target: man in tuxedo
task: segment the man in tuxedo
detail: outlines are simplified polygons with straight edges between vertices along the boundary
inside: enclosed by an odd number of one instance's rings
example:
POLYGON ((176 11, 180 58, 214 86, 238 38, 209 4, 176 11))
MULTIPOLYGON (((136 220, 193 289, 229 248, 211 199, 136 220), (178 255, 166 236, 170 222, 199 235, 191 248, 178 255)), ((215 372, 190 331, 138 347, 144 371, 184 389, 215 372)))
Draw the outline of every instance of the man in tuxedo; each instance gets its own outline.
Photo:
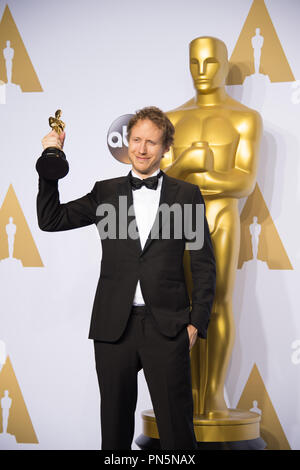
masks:
MULTIPOLYGON (((128 124, 128 153, 132 168, 128 175, 96 182, 91 192, 81 198, 64 204, 60 203, 57 181, 40 178, 37 205, 38 222, 41 229, 47 231, 67 230, 96 223, 101 237, 102 249, 101 273, 94 302, 89 338, 94 339, 95 357, 101 400, 102 450, 130 449, 134 433, 134 419, 137 397, 137 374, 142 368, 147 382, 156 418, 162 449, 196 449, 197 445, 193 427, 193 406, 189 352, 198 336, 205 339, 215 290, 215 261, 207 222, 204 215, 201 225, 197 217, 197 210, 204 202, 198 186, 172 178, 160 170, 160 160, 173 142, 174 127, 165 114, 156 107, 147 107, 137 112, 128 124), (203 229, 203 247, 192 246, 193 239, 184 233, 178 238, 178 223, 170 211, 167 217, 161 217, 160 207, 170 207, 176 203, 178 208, 190 207, 191 233, 197 235, 200 225, 203 229), (183 256, 187 241, 189 243, 193 286, 191 307, 186 286, 183 267, 183 256), (113 221, 106 218, 110 208, 116 225, 107 235, 103 227, 113 221)), ((63 147, 64 134, 59 135, 53 130, 42 141, 43 147, 63 147)))

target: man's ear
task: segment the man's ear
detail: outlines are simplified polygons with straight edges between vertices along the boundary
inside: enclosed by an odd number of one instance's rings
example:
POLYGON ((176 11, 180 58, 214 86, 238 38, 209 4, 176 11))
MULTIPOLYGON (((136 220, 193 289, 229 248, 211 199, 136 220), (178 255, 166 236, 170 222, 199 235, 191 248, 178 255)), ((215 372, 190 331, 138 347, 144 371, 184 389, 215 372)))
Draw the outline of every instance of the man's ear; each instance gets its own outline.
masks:
POLYGON ((166 153, 170 150, 170 146, 167 146, 164 150, 163 155, 162 153, 162 158, 163 158, 165 153, 166 153))

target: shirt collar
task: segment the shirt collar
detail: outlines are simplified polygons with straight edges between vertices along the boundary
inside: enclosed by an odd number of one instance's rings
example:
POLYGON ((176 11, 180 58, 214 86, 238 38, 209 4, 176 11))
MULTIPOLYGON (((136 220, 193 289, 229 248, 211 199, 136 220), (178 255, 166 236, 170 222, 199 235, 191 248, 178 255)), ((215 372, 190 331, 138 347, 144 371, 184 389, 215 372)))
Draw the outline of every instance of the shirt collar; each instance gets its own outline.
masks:
MULTIPOLYGON (((141 177, 134 172, 133 168, 132 167, 131 172, 132 176, 136 177, 140 179, 142 179, 141 177)), ((152 176, 150 177, 157 175, 160 171, 160 169, 157 170, 150 175, 147 175, 147 177, 148 177, 152 176)))

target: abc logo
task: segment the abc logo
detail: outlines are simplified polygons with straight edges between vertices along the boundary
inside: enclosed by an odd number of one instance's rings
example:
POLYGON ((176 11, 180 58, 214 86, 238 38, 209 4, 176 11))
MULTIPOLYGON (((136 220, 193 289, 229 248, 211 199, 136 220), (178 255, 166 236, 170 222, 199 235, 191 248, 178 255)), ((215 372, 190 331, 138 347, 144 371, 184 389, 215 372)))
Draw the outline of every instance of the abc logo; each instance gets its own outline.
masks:
POLYGON ((108 131, 107 138, 107 144, 110 151, 114 158, 123 163, 130 163, 128 156, 127 126, 127 125, 133 114, 125 114, 116 119, 111 125, 108 131))

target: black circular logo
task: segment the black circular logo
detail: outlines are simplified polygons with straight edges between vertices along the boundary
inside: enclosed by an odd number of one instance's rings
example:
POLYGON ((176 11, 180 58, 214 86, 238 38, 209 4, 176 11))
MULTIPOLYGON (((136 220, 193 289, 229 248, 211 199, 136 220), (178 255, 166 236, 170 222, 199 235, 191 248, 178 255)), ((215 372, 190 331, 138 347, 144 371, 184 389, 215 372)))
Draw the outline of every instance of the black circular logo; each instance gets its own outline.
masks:
POLYGON ((117 118, 111 125, 108 131, 107 138, 107 144, 112 156, 122 163, 130 164, 130 161, 128 157, 128 152, 127 129, 127 125, 133 114, 126 114, 117 118))

